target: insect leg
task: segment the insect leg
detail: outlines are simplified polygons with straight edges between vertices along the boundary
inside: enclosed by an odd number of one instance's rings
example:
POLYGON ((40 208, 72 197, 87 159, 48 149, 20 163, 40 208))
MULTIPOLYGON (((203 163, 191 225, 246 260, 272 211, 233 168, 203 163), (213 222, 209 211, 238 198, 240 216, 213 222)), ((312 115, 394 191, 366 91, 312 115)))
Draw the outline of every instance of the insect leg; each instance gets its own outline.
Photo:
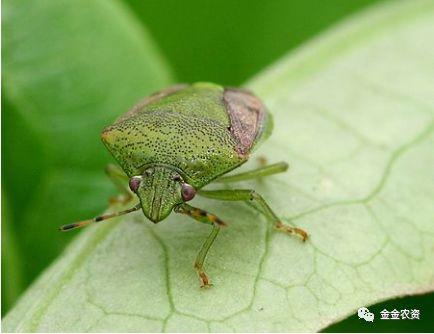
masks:
POLYGON ((262 167, 249 171, 233 175, 225 176, 219 178, 212 182, 221 183, 225 183, 242 181, 257 178, 263 177, 271 175, 278 173, 285 172, 288 168, 288 164, 284 162, 277 163, 262 167))
POLYGON ((114 213, 99 216, 83 221, 75 223, 63 225, 58 229, 61 231, 68 231, 74 229, 83 227, 95 222, 99 222, 108 219, 126 214, 136 211, 141 209, 141 205, 137 203, 137 205, 129 209, 122 211, 114 213))
POLYGON ((262 196, 253 190, 239 189, 234 189, 232 190, 209 190, 211 191, 200 190, 198 193, 203 196, 214 199, 226 201, 249 201, 257 205, 257 207, 261 213, 263 213, 269 221, 273 222, 276 228, 286 233, 299 236, 304 242, 308 237, 307 233, 303 230, 296 227, 292 227, 282 223, 277 216, 263 198, 262 196))
POLYGON ((106 173, 118 190, 122 193, 122 197, 114 197, 110 198, 109 202, 113 204, 118 203, 124 204, 130 201, 133 197, 128 187, 128 183, 129 179, 127 175, 123 172, 121 168, 116 165, 112 164, 108 164, 105 169, 106 173))
POLYGON ((203 244, 197 255, 194 265, 194 269, 195 268, 201 281, 201 287, 207 287, 211 286, 209 279, 203 268, 205 259, 208 252, 210 248, 218 234, 222 226, 227 225, 216 216, 204 210, 196 208, 184 203, 174 208, 175 212, 187 215, 198 221, 202 223, 212 225, 212 230, 211 232, 203 244))

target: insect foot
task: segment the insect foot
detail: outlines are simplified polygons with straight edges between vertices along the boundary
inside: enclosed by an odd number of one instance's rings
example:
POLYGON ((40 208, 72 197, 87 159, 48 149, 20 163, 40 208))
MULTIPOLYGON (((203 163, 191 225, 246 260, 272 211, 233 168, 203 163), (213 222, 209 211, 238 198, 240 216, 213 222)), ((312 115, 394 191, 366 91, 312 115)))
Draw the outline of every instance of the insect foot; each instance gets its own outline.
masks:
POLYGON ((199 278, 201 282, 200 288, 209 288, 213 286, 214 285, 209 282, 209 278, 208 277, 202 268, 201 264, 195 263, 194 266, 198 274, 199 278))
POLYGON ((285 233, 293 235, 296 235, 301 238, 304 243, 308 238, 308 234, 305 231, 301 229, 296 227, 292 227, 282 223, 281 221, 278 221, 275 226, 277 229, 285 233))

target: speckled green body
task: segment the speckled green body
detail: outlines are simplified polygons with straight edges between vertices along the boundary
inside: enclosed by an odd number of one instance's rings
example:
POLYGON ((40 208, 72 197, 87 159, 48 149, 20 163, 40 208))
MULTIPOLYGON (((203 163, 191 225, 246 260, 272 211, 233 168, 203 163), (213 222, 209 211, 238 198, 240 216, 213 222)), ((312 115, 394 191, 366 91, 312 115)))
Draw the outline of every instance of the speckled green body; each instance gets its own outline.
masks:
POLYGON ((112 125, 105 128, 101 139, 128 176, 144 175, 145 179, 138 193, 145 215, 153 221, 157 222, 167 216, 175 205, 182 202, 176 182, 172 182, 171 177, 175 172, 196 189, 200 189, 214 179, 232 170, 247 161, 250 153, 260 141, 268 137, 272 129, 272 121, 261 101, 248 91, 226 88, 210 83, 197 83, 192 85, 178 85, 152 95, 121 117, 112 125))

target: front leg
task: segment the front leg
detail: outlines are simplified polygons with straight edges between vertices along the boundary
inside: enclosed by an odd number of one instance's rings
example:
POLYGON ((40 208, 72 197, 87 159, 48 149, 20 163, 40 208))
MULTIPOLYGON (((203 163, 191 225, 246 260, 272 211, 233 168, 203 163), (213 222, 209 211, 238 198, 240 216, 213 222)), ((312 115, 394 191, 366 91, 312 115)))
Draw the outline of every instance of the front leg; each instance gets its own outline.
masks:
POLYGON ((116 165, 112 164, 108 164, 105 169, 107 175, 116 187, 121 193, 122 195, 118 197, 113 197, 108 200, 112 204, 118 203, 123 204, 127 203, 133 199, 133 195, 129 189, 128 184, 129 179, 127 175, 123 171, 121 168, 116 165))
POLYGON ((227 225, 216 216, 204 210, 193 207, 185 203, 184 203, 174 208, 174 211, 178 213, 185 214, 202 223, 208 224, 213 226, 212 230, 202 246, 197 256, 194 264, 194 268, 195 268, 201 281, 201 287, 210 287, 212 284, 209 283, 209 279, 204 270, 203 267, 206 256, 210 248, 213 243, 219 232, 221 227, 227 225))
POLYGON ((253 202, 258 206, 260 210, 266 217, 269 221, 273 222, 275 227, 279 230, 289 234, 295 235, 299 236, 304 242, 308 238, 308 234, 303 230, 299 228, 286 225, 281 222, 281 221, 266 202, 260 194, 253 190, 237 189, 232 190, 214 190, 210 191, 200 190, 198 193, 203 196, 209 198, 227 201, 249 201, 253 202))

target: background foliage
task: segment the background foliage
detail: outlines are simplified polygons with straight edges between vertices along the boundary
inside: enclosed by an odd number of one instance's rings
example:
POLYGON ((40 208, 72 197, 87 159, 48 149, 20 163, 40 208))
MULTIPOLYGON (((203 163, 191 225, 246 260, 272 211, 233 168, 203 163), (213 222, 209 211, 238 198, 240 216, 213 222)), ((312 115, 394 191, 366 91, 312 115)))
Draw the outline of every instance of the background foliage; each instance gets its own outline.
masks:
POLYGON ((133 31, 128 30, 125 17, 119 14, 115 6, 108 5, 100 22, 87 21, 88 25, 77 24, 84 17, 91 17, 95 10, 88 2, 67 2, 52 7, 48 16, 46 2, 4 2, 3 74, 2 127, 3 188, 2 261, 2 313, 6 312, 20 293, 61 251, 72 236, 56 233, 56 227, 61 224, 97 214, 105 208, 107 199, 114 190, 103 174, 103 167, 110 158, 98 140, 99 130, 142 96, 171 82, 206 80, 232 85, 238 85, 291 49, 339 19, 367 5, 373 1, 219 1, 203 7, 199 1, 137 1, 129 0, 119 6, 128 7, 141 22, 133 31), (93 53, 107 49, 107 43, 114 49, 110 54, 99 54, 99 64, 87 63, 93 53), (62 29, 53 29, 50 36, 45 35, 46 29, 40 28, 42 24, 60 25, 62 29), (138 38, 147 40, 145 49, 136 51, 134 41, 138 38), (130 50, 144 54, 140 61, 127 58, 130 50), (87 87, 101 87, 98 96, 87 96, 87 87), (113 82, 124 90, 111 91, 113 82), (53 59, 42 58, 40 54, 46 55, 47 49, 53 59), (70 96, 69 90, 79 91, 79 95, 70 96), (52 21, 44 22, 41 17, 48 17, 52 21), (36 29, 28 30, 29 24, 36 29), (16 15, 25 12, 29 15, 16 15))

